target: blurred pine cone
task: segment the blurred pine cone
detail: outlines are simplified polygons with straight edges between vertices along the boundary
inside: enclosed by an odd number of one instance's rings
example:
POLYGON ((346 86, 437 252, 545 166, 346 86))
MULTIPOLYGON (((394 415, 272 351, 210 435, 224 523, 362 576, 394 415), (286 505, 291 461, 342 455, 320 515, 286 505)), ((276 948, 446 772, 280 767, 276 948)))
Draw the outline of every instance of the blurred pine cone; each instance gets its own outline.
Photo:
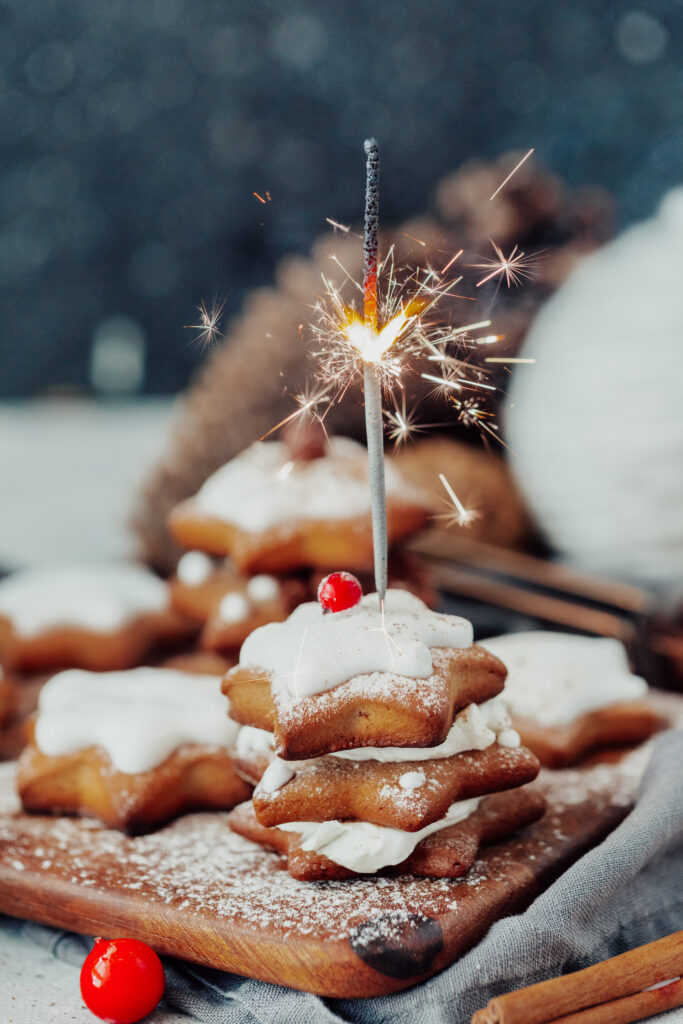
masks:
MULTIPOLYGON (((361 276, 361 243, 356 236, 327 234, 315 244, 310 258, 288 257, 280 261, 274 287, 255 290, 231 325, 222 344, 210 352, 196 379, 180 403, 162 460, 151 469, 136 498, 132 521, 144 557, 161 570, 170 570, 179 556, 166 530, 166 518, 173 505, 196 492, 207 476, 295 409, 293 396, 315 377, 307 329, 312 307, 322 290, 321 273, 341 288, 345 276, 331 257, 334 253, 355 280, 361 276)), ((607 195, 596 190, 574 193, 556 178, 529 159, 493 200, 489 198, 521 156, 511 152, 493 163, 470 162, 438 185, 434 212, 382 233, 380 243, 383 253, 393 244, 398 265, 442 267, 461 248, 465 250, 457 265, 465 277, 457 291, 467 299, 455 298, 441 309, 454 325, 492 318, 496 333, 505 335, 495 354, 515 354, 541 302, 563 281, 577 260, 604 242, 612 234, 612 205, 607 195), (514 244, 527 256, 538 255, 533 277, 521 287, 507 289, 497 278, 480 288, 474 287, 484 274, 471 266, 492 257, 491 239, 508 255, 514 244)), ((364 438, 364 417, 360 390, 351 387, 343 402, 330 408, 325 421, 329 431, 364 438)), ((410 408, 418 399, 421 422, 444 422, 450 418, 442 400, 430 395, 419 374, 410 374, 405 381, 410 408)), ((463 428, 450 419, 441 430, 462 435, 463 428)))

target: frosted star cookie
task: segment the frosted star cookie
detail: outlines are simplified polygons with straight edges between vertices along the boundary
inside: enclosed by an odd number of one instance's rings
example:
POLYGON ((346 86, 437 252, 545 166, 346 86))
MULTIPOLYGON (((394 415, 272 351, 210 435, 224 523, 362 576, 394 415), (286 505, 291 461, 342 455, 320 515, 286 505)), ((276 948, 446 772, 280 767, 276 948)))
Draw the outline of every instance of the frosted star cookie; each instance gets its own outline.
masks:
POLYGON ((170 608, 167 584, 141 566, 123 563, 100 565, 53 565, 25 570, 0 581, 0 658, 6 668, 23 672, 47 671, 65 667, 76 667, 98 671, 128 668, 140 662, 156 647, 181 641, 192 635, 194 627, 170 608))
MULTIPOLYGON (((520 786, 533 780, 538 775, 539 763, 535 756, 523 747, 510 748, 495 743, 483 750, 471 750, 451 756, 391 761, 353 760, 332 755, 306 762, 272 761, 254 791, 253 802, 256 815, 261 824, 269 827, 300 820, 321 822, 330 819, 361 821, 411 832, 418 831, 442 818, 453 803, 520 786)), ((426 751, 430 748, 399 748, 411 758, 415 749, 426 751)))
MULTIPOLYGON (((368 479, 367 454, 362 446, 348 438, 332 437, 320 458, 292 458, 290 446, 280 441, 257 442, 211 476, 195 496, 176 507, 169 517, 169 530, 180 546, 231 557, 239 569, 248 573, 284 573, 302 568, 329 569, 340 563, 353 570, 368 570, 373 564, 373 552, 368 479)), ((407 485, 390 461, 386 460, 387 525, 390 544, 424 526, 428 513, 421 493, 407 485)))
POLYGON ((172 606, 181 614, 203 625, 199 645, 208 650, 229 653, 236 651, 253 630, 270 622, 283 620, 306 597, 306 587, 303 581, 292 579, 280 579, 268 574, 258 574, 252 577, 247 577, 225 561, 217 563, 201 551, 189 551, 180 558, 175 575, 169 582, 172 606))
POLYGON ((253 632, 242 647, 239 664, 224 678, 223 687, 230 700, 232 716, 242 724, 274 732, 278 756, 288 759, 301 759, 364 746, 433 746, 445 741, 455 715, 473 702, 480 703, 502 692, 506 671, 498 659, 472 642, 472 625, 462 618, 432 612, 417 597, 405 591, 388 590, 383 616, 376 595, 366 595, 354 609, 327 616, 318 601, 300 605, 284 623, 271 624, 253 632))
POLYGON ((467 874, 475 861, 480 845, 499 841, 539 819, 545 811, 545 799, 537 791, 525 787, 480 798, 468 799, 452 804, 440 820, 414 833, 355 821, 294 822, 278 827, 265 827, 258 820, 251 802, 242 804, 230 813, 229 822, 232 829, 243 837, 282 854, 291 875, 301 881, 343 880, 371 873, 397 873, 442 878, 456 878, 467 874))
POLYGON ((236 774, 228 749, 235 740, 238 727, 227 715, 228 705, 220 690, 219 678, 189 674, 162 668, 139 668, 123 672, 95 673, 72 670, 55 675, 43 688, 29 746, 23 752, 18 765, 17 786, 24 810, 43 813, 93 815, 109 826, 133 833, 148 831, 179 814, 196 809, 229 809, 249 796, 252 788, 236 774))
POLYGON ((502 660, 508 669, 505 697, 522 740, 547 767, 562 767, 575 763, 592 751, 608 746, 633 744, 645 740, 662 725, 661 717, 646 700, 648 688, 645 681, 631 673, 623 646, 618 640, 552 632, 535 631, 500 636, 483 641, 483 646, 502 660))

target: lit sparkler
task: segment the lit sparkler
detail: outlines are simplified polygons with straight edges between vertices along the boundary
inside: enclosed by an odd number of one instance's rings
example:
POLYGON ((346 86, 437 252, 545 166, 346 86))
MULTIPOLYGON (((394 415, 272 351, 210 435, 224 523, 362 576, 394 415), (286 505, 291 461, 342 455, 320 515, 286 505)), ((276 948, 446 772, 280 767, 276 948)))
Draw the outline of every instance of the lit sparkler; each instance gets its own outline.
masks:
POLYGON ((382 608, 387 589, 388 553, 381 377, 377 365, 383 355, 394 343, 405 326, 405 319, 399 329, 385 335, 392 322, 378 330, 377 303, 377 262, 379 207, 379 148, 375 139, 367 139, 364 146, 366 155, 366 194, 364 228, 364 260, 363 279, 364 301, 364 321, 362 328, 353 320, 349 325, 349 332, 355 327, 354 333, 348 335, 350 343, 358 348, 364 363, 365 414, 371 496, 375 584, 382 608))
MULTIPOLYGON (((317 316, 312 325, 321 389, 316 393, 307 392, 296 398, 298 408, 269 431, 265 437, 300 416, 312 415, 323 421, 317 406, 340 401, 353 379, 363 378, 375 563, 375 583, 382 607, 387 585, 387 536, 384 468, 384 416, 389 426, 389 436, 397 447, 427 425, 417 423, 414 410, 408 410, 402 376, 407 371, 417 372, 440 392, 456 411, 458 422, 502 443, 493 412, 486 407, 487 393, 497 389, 485 380, 487 371, 479 357, 480 347, 498 342, 505 336, 493 333, 477 336, 475 332, 492 328, 488 319, 456 327, 446 324, 436 308, 446 298, 469 298, 454 291, 462 278, 445 276, 462 254, 462 249, 449 258, 439 272, 429 265, 404 274, 395 267, 393 245, 382 261, 377 258, 379 150, 374 138, 366 141, 366 193, 362 283, 356 280, 335 256, 331 256, 344 278, 340 287, 323 274, 324 295, 315 307, 317 316), (392 391, 397 385, 403 389, 400 406, 394 397, 393 411, 382 412, 382 390, 392 391), (351 306, 341 293, 350 287, 362 301, 362 312, 351 306), (434 373, 422 373, 415 364, 418 360, 434 364, 434 373)), ((486 272, 477 287, 497 277, 509 286, 522 283, 537 255, 527 256, 515 246, 507 257, 493 241, 495 259, 474 266, 486 272)), ((463 506, 446 480, 442 477, 452 508, 448 514, 451 521, 465 526, 477 515, 463 506)), ((328 218, 331 227, 348 236, 350 228, 328 218)), ((502 357, 490 357, 483 362, 504 362, 502 357)), ((530 154, 512 170, 502 187, 530 154)))

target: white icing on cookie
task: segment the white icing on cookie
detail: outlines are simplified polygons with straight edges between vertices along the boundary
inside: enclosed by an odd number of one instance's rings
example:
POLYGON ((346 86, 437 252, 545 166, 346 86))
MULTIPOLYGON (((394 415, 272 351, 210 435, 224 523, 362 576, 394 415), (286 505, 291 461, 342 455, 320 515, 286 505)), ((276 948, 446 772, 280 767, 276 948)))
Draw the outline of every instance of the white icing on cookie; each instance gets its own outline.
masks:
POLYGON ((465 648, 472 644, 472 625, 464 618, 432 612, 419 598, 404 590, 388 590, 386 596, 383 620, 376 594, 366 595, 359 604, 345 612, 324 614, 319 602, 302 603, 284 623, 271 623, 254 631, 243 644, 240 655, 240 666, 261 668, 272 673, 274 684, 284 682, 291 695, 301 696, 324 692, 356 676, 378 672, 391 673, 414 678, 427 678, 433 674, 431 647, 465 648))
POLYGON ((292 767, 284 761, 276 756, 270 763, 266 769, 259 783, 258 787, 262 792, 269 793, 273 793, 277 791, 293 778, 296 774, 292 767))
MULTIPOLYGON (((370 508, 367 456, 365 448, 349 438, 332 437, 325 456, 308 461, 291 461, 289 449, 284 443, 276 441, 256 442, 208 478, 194 499, 197 507, 204 514, 233 524, 251 533, 293 522, 345 519, 367 514, 370 508)), ((401 495, 407 500, 420 500, 420 496, 403 479, 395 467, 388 461, 386 467, 386 489, 388 495, 401 495)))
POLYGON ((0 582, 0 615, 10 620, 16 632, 23 637, 35 636, 54 628, 73 626, 96 632, 108 633, 118 630, 141 615, 164 612, 168 607, 168 591, 165 583, 146 569, 131 563, 82 565, 54 565, 32 568, 15 574, 0 582))
POLYGON ((277 579, 272 576, 265 574, 260 574, 251 578, 247 584, 247 592, 252 601, 257 602, 265 602, 274 600, 278 597, 280 590, 280 585, 277 579))
POLYGON ((591 637, 553 632, 534 631, 500 636, 483 641, 482 645, 503 661, 508 670, 505 692, 505 699, 513 716, 533 720, 544 726, 561 726, 570 723, 582 714, 617 703, 641 698, 648 691, 645 681, 631 673, 624 646, 617 639, 591 637))
POLYGON ((358 873, 373 873, 388 865, 398 864, 409 856, 421 840, 434 833, 466 819, 478 808, 481 797, 453 803, 443 818, 415 832, 408 832, 363 822, 331 821, 319 823, 313 822, 295 822, 279 824, 277 828, 301 834, 301 849, 322 853, 332 861, 358 873))
POLYGON ((405 791, 412 791, 425 785, 427 780, 426 775, 420 771, 409 771, 400 776, 399 780, 399 784, 405 791))
POLYGON ((213 560, 203 552, 193 550, 185 553, 179 560, 176 571, 177 578, 184 584, 188 586, 198 586, 207 580, 213 572, 213 560))
POLYGON ((191 674, 169 669, 143 667, 126 671, 99 673, 71 670, 57 674, 41 689, 35 733, 36 746, 46 755, 60 756, 94 746, 103 747, 115 768, 128 774, 145 772, 162 763, 182 744, 189 743, 227 747, 235 741, 240 726, 228 717, 229 703, 220 688, 220 677, 191 674))
POLYGON ((250 606, 248 601, 244 595, 236 591, 228 593, 222 598, 218 607, 218 618, 223 622, 230 624, 244 621, 250 613, 250 606))

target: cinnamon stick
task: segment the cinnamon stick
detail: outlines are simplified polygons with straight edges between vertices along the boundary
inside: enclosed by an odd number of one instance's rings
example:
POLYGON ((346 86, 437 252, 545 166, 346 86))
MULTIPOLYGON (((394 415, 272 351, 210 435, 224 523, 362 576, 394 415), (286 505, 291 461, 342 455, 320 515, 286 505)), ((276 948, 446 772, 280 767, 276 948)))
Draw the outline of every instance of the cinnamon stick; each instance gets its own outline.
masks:
MULTIPOLYGON (((658 988, 608 1002, 561 1018, 557 1018, 548 1024, 630 1024, 683 1005, 683 979, 678 979, 658 988)), ((486 1008, 476 1013, 472 1019, 472 1024, 496 1024, 486 1008)))
POLYGON ((679 978, 660 987, 608 1002, 555 1020, 551 1024, 630 1024, 683 1005, 683 979, 679 978))
MULTIPOLYGON (((492 999, 487 1007, 474 1015, 472 1024, 576 1024, 613 1024, 622 1019, 616 1016, 594 1016, 604 1005, 626 1003, 625 997, 635 997, 638 1002, 631 1002, 636 1011, 647 1014, 647 1009, 641 1009, 640 1002, 658 1007, 666 996, 660 994, 671 986, 649 992, 643 990, 668 979, 679 978, 683 973, 683 930, 577 972, 544 982, 492 999), (590 1009, 593 1017, 578 1012, 590 1009)), ((678 988, 671 988, 671 999, 679 998, 678 988)), ((623 1021, 640 1019, 626 1016, 623 1021)), ((614 1012, 623 1012, 623 1007, 614 1012)))

